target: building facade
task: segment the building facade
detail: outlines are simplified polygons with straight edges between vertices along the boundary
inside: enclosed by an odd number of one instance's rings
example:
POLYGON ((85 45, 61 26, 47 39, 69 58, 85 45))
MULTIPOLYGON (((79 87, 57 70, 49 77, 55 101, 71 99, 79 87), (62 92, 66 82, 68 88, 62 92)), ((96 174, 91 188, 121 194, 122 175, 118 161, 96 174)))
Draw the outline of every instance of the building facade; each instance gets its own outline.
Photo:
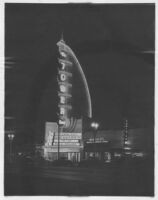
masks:
POLYGON ((84 134, 84 158, 86 159, 90 159, 95 157, 97 159, 106 161, 114 159, 118 159, 122 157, 122 156, 126 156, 129 158, 142 158, 140 159, 148 158, 150 159, 154 154, 154 140, 151 136, 151 133, 153 133, 154 129, 153 127, 143 128, 131 129, 127 129, 127 123, 125 123, 126 127, 122 130, 101 130, 97 131, 96 139, 94 144, 94 137, 93 133, 89 131, 84 134), (128 135, 128 138, 124 137, 128 135))

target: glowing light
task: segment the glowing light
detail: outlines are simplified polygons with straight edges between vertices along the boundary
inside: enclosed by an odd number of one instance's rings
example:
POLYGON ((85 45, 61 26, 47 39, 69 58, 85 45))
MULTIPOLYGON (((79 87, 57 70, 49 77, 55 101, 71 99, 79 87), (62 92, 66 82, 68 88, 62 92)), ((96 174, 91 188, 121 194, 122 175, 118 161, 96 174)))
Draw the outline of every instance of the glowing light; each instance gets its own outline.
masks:
POLYGON ((61 62, 62 68, 62 70, 64 70, 66 65, 64 64, 66 63, 61 62))
POLYGON ((92 128, 97 129, 98 129, 99 125, 98 123, 94 122, 92 122, 91 125, 92 128))
POLYGON ((66 92, 66 87, 64 85, 60 85, 60 91, 62 92, 66 92))
POLYGON ((128 140, 128 141, 123 142, 128 145, 132 143, 128 140))
POLYGON ((143 157, 144 155, 144 153, 143 152, 139 152, 137 153, 133 153, 132 156, 135 157, 143 157))
POLYGON ((55 133, 54 133, 51 131, 49 131, 49 135, 48 135, 46 144, 44 145, 48 146, 52 146, 53 138, 55 133))
POLYGON ((67 57, 66 53, 62 51, 60 51, 61 56, 65 58, 66 57, 67 57))
POLYGON ((130 155, 132 153, 130 152, 125 152, 125 154, 130 155))
POLYGON ((121 157, 121 154, 116 152, 114 154, 115 157, 121 157))
POLYGON ((66 100, 67 99, 63 96, 60 96, 60 103, 65 104, 66 100))
POLYGON ((60 108, 60 114, 63 115, 65 114, 65 108, 61 107, 60 108))
POLYGON ((125 150, 130 150, 132 148, 128 147, 124 147, 125 150))
POLYGON ((76 66, 79 71, 80 74, 82 78, 86 93, 86 97, 88 102, 88 113, 87 113, 90 118, 92 117, 92 107, 91 98, 89 90, 87 81, 84 73, 80 64, 75 55, 69 46, 64 43, 61 41, 60 41, 56 44, 59 46, 59 49, 62 53, 62 48, 65 52, 69 53, 74 60, 76 64, 75 66, 76 66))
POLYGON ((64 120, 59 119, 59 125, 66 125, 66 121, 64 120))
POLYGON ((64 74, 60 74, 60 77, 61 81, 65 81, 66 79, 66 75, 64 74))
POLYGON ((14 134, 8 134, 8 136, 9 140, 13 140, 15 136, 14 134))

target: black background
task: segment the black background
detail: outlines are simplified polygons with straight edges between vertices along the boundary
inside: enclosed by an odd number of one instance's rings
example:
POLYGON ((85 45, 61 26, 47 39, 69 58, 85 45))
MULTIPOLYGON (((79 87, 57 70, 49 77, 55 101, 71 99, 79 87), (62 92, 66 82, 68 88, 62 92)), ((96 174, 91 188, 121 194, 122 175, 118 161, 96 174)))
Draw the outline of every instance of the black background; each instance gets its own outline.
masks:
MULTIPOLYGON (((41 143, 44 135, 44 125, 45 121, 56 121, 57 99, 57 84, 56 79, 58 63, 57 62, 57 48, 56 44, 60 39, 63 31, 65 42, 72 48, 80 63, 86 76, 92 98, 93 114, 94 119, 100 123, 100 129, 122 129, 123 119, 128 117, 129 123, 129 128, 134 128, 153 127, 154 123, 154 74, 155 12, 155 8, 154 4, 52 4, 27 4, 7 3, 5 6, 5 58, 10 57, 11 64, 6 62, 5 79, 5 116, 11 116, 15 118, 11 120, 6 119, 6 130, 15 129, 20 142, 33 141, 35 134, 41 143)), ((78 101, 79 105, 82 101, 78 101)))

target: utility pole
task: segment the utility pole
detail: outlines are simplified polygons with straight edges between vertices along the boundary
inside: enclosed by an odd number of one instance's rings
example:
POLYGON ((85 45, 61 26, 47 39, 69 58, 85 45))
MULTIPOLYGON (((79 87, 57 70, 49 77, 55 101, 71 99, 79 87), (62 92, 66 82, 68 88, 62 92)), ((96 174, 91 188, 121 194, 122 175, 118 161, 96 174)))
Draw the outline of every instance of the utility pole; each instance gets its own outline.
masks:
POLYGON ((124 148, 126 146, 128 139, 128 121, 129 120, 125 119, 124 124, 124 148))
POLYGON ((58 148, 57 155, 57 159, 60 160, 60 134, 62 133, 63 129, 63 127, 59 125, 58 132, 58 148))

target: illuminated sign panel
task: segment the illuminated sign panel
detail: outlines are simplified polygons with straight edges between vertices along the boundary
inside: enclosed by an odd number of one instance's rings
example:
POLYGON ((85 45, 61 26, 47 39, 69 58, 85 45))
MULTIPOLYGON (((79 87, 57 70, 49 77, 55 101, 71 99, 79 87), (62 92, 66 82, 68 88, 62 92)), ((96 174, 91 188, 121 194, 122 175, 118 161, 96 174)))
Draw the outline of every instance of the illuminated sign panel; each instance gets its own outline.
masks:
MULTIPOLYGON (((62 147, 60 150, 60 152, 80 152, 80 148, 72 147, 62 147)), ((57 152, 57 148, 51 148, 47 147, 48 151, 51 152, 57 152)))
POLYGON ((65 104, 66 102, 66 98, 67 97, 63 96, 58 97, 60 98, 60 102, 61 104, 65 104))
POLYGON ((62 81, 66 81, 67 78, 66 75, 61 73, 60 76, 60 80, 62 81))
POLYGON ((72 77, 72 73, 70 72, 70 68, 72 65, 71 61, 69 59, 68 53, 65 51, 64 46, 65 48, 65 44, 63 41, 59 47, 59 52, 61 56, 62 57, 58 59, 60 66, 58 72, 58 79, 57 77, 58 82, 60 95, 58 93, 59 99, 59 105, 58 103, 59 111, 59 122, 58 120, 59 126, 60 126, 64 128, 69 128, 71 124, 70 122, 71 112, 72 107, 71 104, 71 96, 72 98, 71 91, 71 86, 72 88, 70 77, 72 77))
POLYGON ((81 137, 82 135, 82 133, 73 133, 63 132, 59 134, 61 135, 59 136, 68 136, 72 137, 76 136, 77 137, 81 137))
POLYGON ((66 87, 67 86, 63 85, 58 86, 60 87, 60 91, 62 92, 66 92, 66 87))
POLYGON ((59 126, 61 126, 66 125, 66 121, 59 119, 59 126))
POLYGON ((53 140, 55 133, 50 131, 49 132, 49 136, 48 134, 47 142, 44 144, 47 146, 52 146, 53 140))
MULTIPOLYGON (((80 141, 82 138, 82 133, 71 133, 61 132, 60 135, 60 146, 80 146, 80 141)), ((58 144, 58 135, 55 135, 54 137, 54 141, 53 146, 59 145, 58 144)))
POLYGON ((90 138, 85 142, 88 143, 95 143, 93 142, 98 143, 109 143, 109 141, 105 140, 104 137, 99 137, 101 138, 96 138, 94 142, 94 138, 90 138))
MULTIPOLYGON (((60 139, 64 139, 69 140, 67 139, 72 140, 78 140, 83 138, 81 136, 77 136, 73 135, 75 136, 60 136, 60 139)), ((55 140, 57 138, 55 135, 55 140)))
MULTIPOLYGON (((68 138, 64 139, 60 138, 60 143, 76 143, 80 141, 78 140, 66 139, 68 138)), ((54 139, 54 143, 58 142, 58 139, 54 139)))
POLYGON ((72 73, 70 71, 66 71, 61 69, 62 70, 58 69, 59 78, 60 78, 60 74, 65 74, 66 76, 66 78, 71 78, 72 77, 72 73))
MULTIPOLYGON (((70 143, 67 142, 63 143, 65 142, 61 143, 60 142, 60 146, 80 146, 80 143, 72 143, 68 142, 70 143)), ((58 142, 55 143, 54 141, 53 145, 57 146, 58 144, 58 142)))
POLYGON ((45 127, 45 145, 48 146, 52 146, 53 142, 53 140, 55 137, 58 131, 58 127, 57 123, 51 122, 46 122, 45 127))
POLYGON ((66 53, 62 51, 60 51, 61 56, 65 58, 66 57, 67 57, 66 53))
POLYGON ((75 136, 60 136, 60 139, 71 139, 69 140, 73 139, 75 140, 78 139, 76 140, 81 139, 83 138, 81 136, 77 136, 73 135, 75 136))
POLYGON ((65 113, 65 108, 61 107, 60 108, 60 115, 64 115, 65 113))
MULTIPOLYGON (((71 139, 82 139, 82 133, 68 133, 64 132, 66 133, 60 133, 60 138, 63 139, 68 139, 66 138, 71 139)), ((57 137, 56 135, 55 138, 57 137)))
POLYGON ((60 68, 63 70, 64 70, 66 65, 64 64, 66 63, 61 62, 62 67, 60 68))
POLYGON ((65 68, 69 68, 73 65, 72 64, 69 60, 65 59, 58 59, 58 61, 60 64, 62 70, 65 70, 65 68))

